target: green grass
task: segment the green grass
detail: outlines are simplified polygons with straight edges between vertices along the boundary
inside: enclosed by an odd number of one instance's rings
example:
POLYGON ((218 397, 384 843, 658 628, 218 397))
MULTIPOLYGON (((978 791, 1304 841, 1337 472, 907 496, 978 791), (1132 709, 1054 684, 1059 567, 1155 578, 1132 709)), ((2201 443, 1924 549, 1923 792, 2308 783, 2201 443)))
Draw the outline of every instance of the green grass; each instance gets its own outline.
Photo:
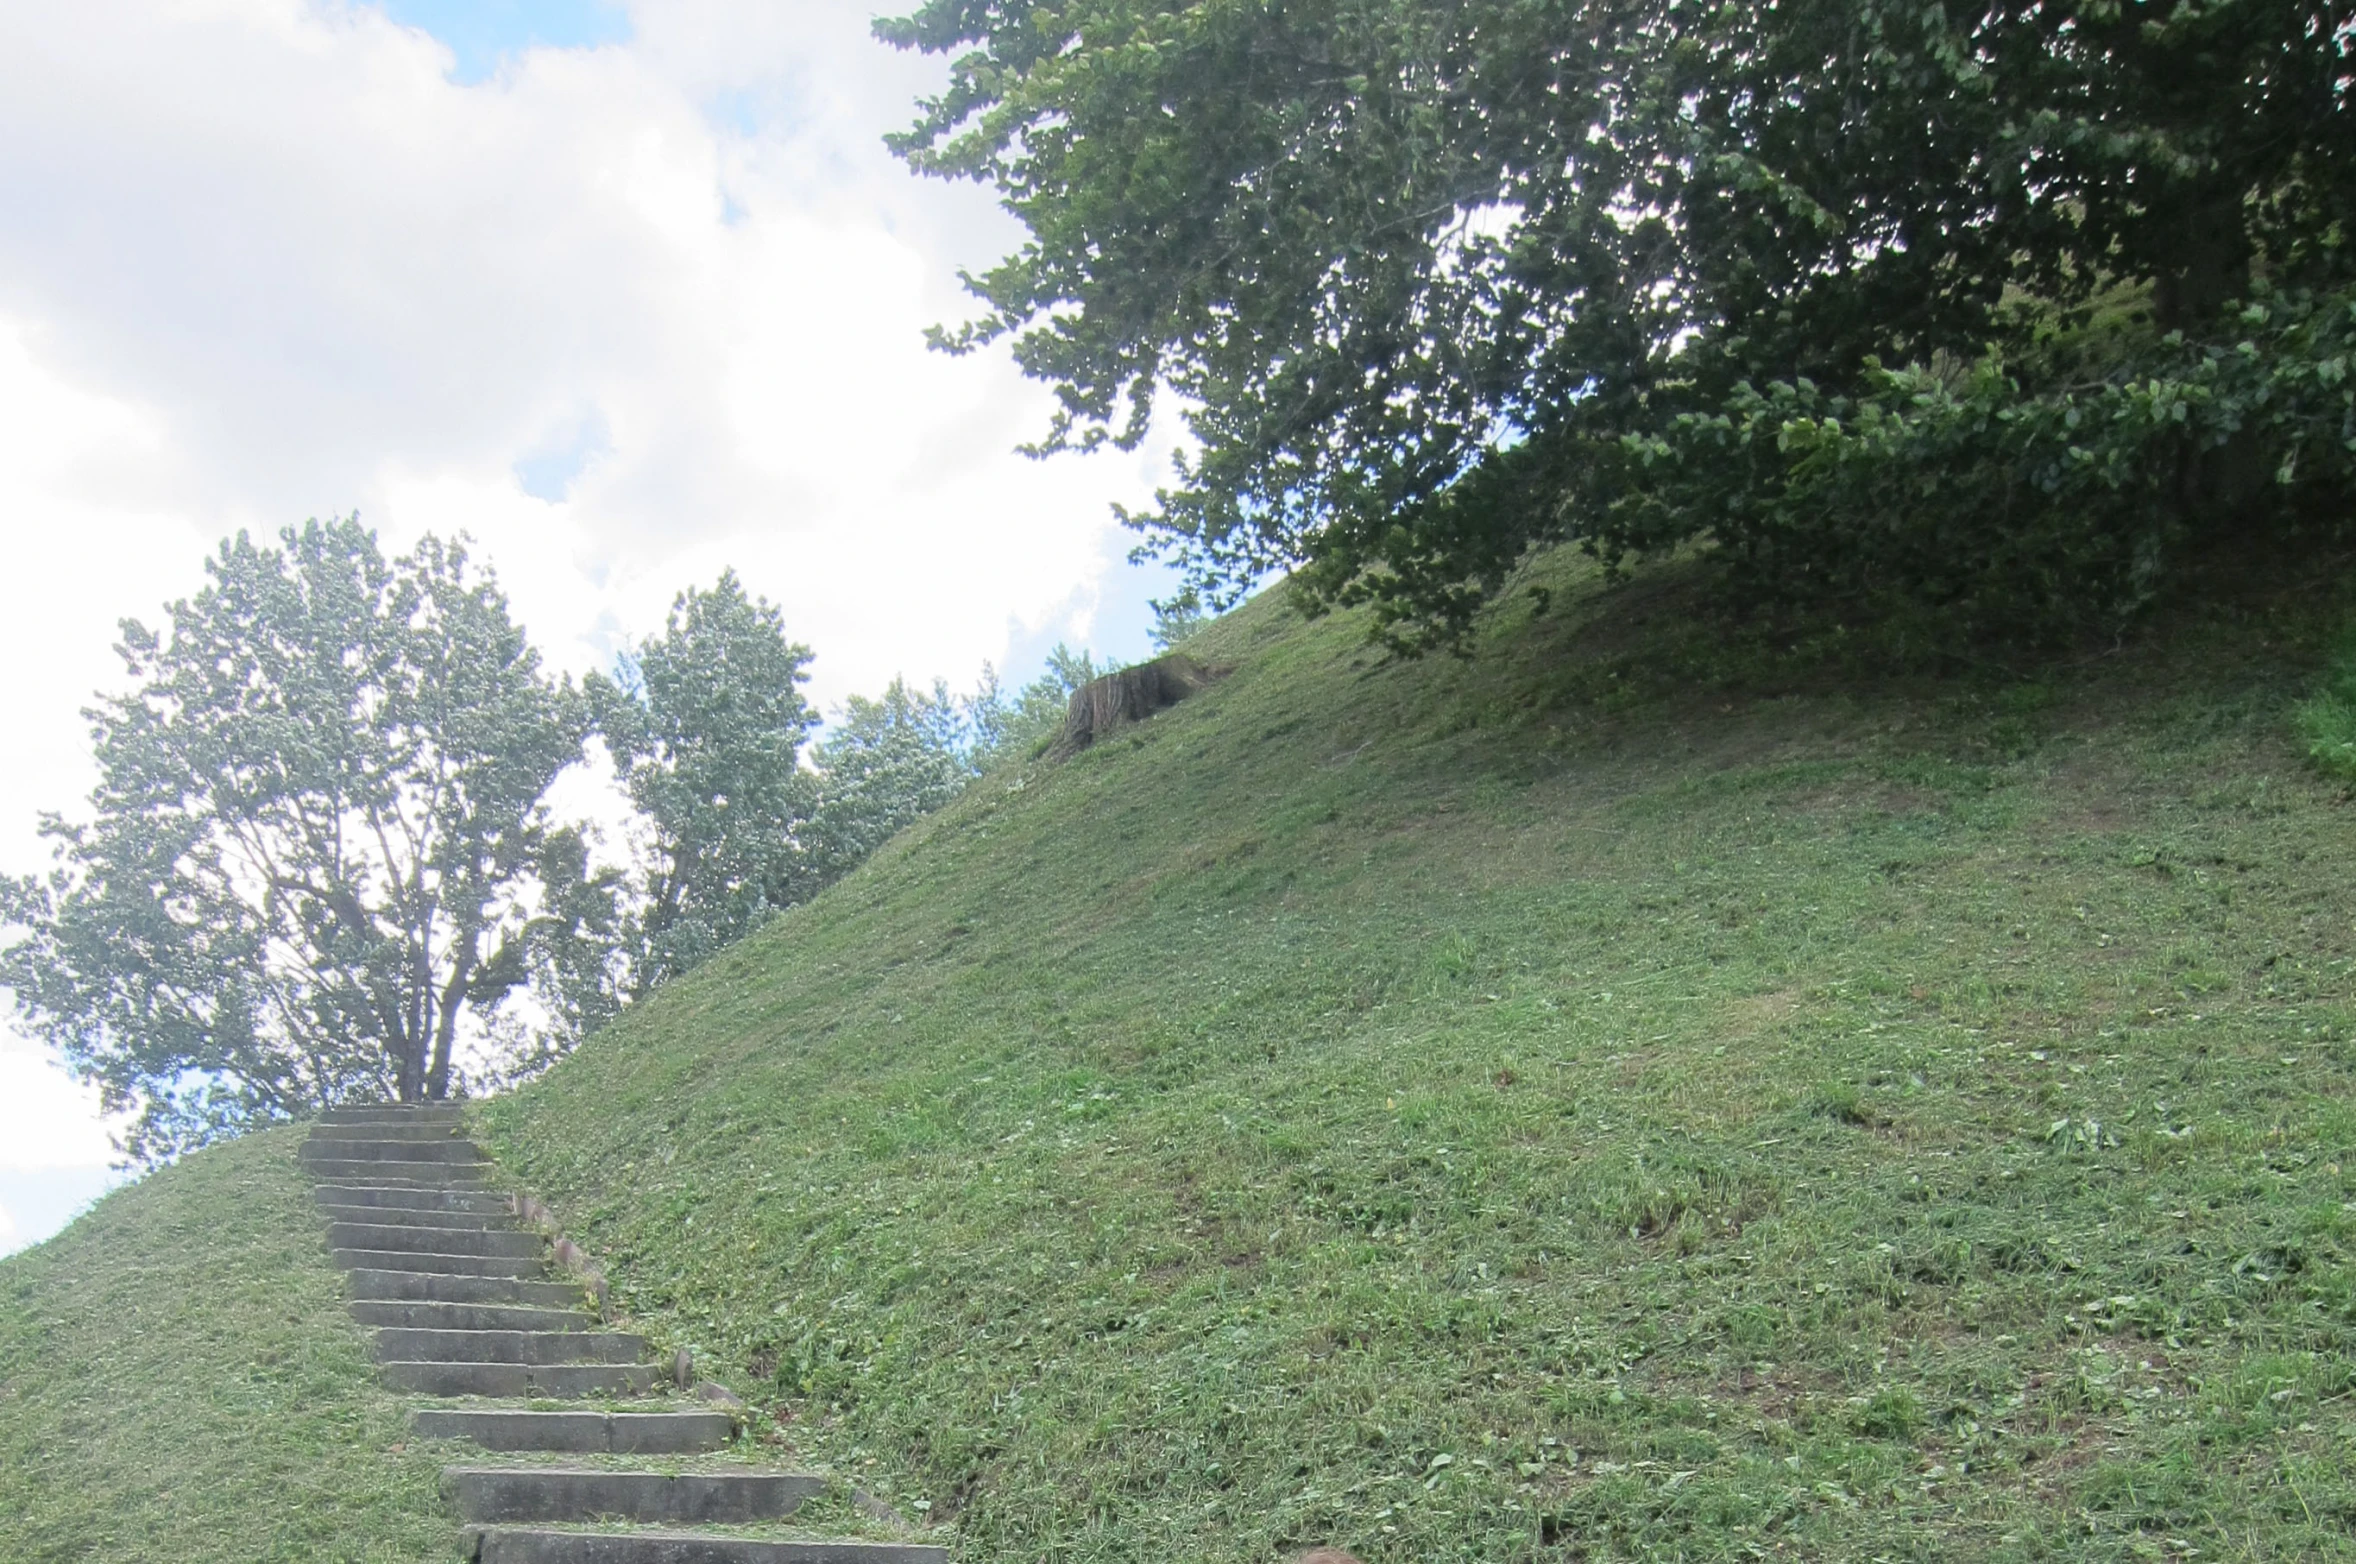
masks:
MULTIPOLYGON (((1615 590, 1558 558, 1550 614, 1501 608, 1470 659, 1379 665, 1349 616, 1305 624, 1269 599, 1214 627, 1188 650, 1237 670, 1213 690, 1065 764, 991 778, 822 898, 658 996, 533 1087, 484 1107, 486 1137, 604 1264, 619 1304, 770 1415, 769 1438, 936 1521, 966 1562, 1267 1561, 1331 1540, 1377 1564, 1632 1559, 2300 1559, 2356 1557, 2356 1108, 2356 838, 2342 787, 2309 768, 2291 722, 2347 601, 2323 590, 2189 610, 2143 644, 2032 680, 1883 674, 1874 638, 1824 631, 1797 645, 1716 623, 1675 567, 1615 590)), ((0 1298, 112 1261, 112 1201, 96 1225, 0 1269, 0 1298)))
POLYGON ((1067 765, 991 781, 829 895, 653 1003, 486 1118, 503 1154, 606 1257, 623 1302, 696 1348, 799 1443, 949 1525, 966 1560, 1265 1560, 1328 1539, 1380 1561, 1654 1558, 2306 1558, 2356 1555, 2351 1290, 2356 845, 2339 791, 2307 770, 2286 719, 2339 605, 2299 599, 2192 614, 2146 646, 2032 682, 1877 678, 1837 633, 1791 651, 1713 627, 1673 569, 1614 592, 1559 560, 1551 615, 1500 611, 1472 660, 1375 666, 1348 618, 1304 625, 1268 601, 1211 631, 1199 653, 1238 664, 1216 690, 1067 765))
POLYGON ((2297 732, 2306 743, 2309 759, 2320 770, 2344 783, 2356 782, 2356 641, 2344 641, 2335 654, 2321 687, 2295 710, 2294 719, 2297 732))
POLYGON ((377 1388, 362 1334, 350 1323, 295 1151, 300 1131, 280 1130, 206 1152, 109 1196, 53 1240, 0 1263, 0 1558, 16 1564, 62 1561, 402 1561, 455 1559, 455 1529, 436 1499, 437 1452, 406 1440, 404 1403, 377 1388))

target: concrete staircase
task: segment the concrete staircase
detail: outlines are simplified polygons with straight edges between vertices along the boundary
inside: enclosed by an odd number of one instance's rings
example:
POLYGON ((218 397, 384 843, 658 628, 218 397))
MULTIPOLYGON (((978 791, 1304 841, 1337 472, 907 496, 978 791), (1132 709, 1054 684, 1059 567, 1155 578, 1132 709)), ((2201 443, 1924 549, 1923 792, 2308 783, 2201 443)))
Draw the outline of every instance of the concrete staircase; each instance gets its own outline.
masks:
POLYGON ((457 1404, 417 1409, 412 1426, 420 1437, 466 1441, 511 1459, 445 1468, 442 1489, 463 1522, 463 1557, 481 1564, 946 1564, 946 1550, 932 1546, 845 1540, 792 1540, 691 1529, 779 1522, 828 1485, 815 1477, 738 1467, 680 1471, 678 1460, 634 1468, 623 1458, 691 1456, 725 1447, 735 1432, 729 1412, 666 1404, 675 1371, 652 1364, 642 1336, 598 1329, 579 1286, 552 1275, 547 1240, 516 1225, 510 1200, 486 1188, 487 1163, 453 1106, 341 1108, 323 1116, 302 1148, 336 1262, 351 1278, 353 1318, 373 1331, 379 1373, 392 1388, 457 1404), (554 1410, 499 1402, 585 1399, 646 1403, 641 1410, 554 1410), (553 1464, 547 1457, 593 1458, 553 1464))

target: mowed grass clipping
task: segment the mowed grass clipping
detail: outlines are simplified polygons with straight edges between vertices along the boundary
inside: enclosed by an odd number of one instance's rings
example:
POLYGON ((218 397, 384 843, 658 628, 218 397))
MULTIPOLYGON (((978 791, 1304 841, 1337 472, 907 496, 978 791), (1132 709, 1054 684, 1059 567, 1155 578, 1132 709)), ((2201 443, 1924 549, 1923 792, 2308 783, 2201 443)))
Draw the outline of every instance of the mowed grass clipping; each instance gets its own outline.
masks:
POLYGON ((406 1442, 404 1406, 377 1387, 363 1336, 349 1318, 295 1154, 301 1130, 279 1130, 206 1151, 107 1197, 53 1240, 0 1262, 0 1558, 14 1564, 228 1561, 445 1561, 457 1558, 456 1528, 437 1500, 435 1454, 406 1442))
POLYGON ((1188 649, 1235 672, 1212 690, 1069 762, 993 776, 830 893, 660 995, 484 1119, 499 1152, 606 1263, 621 1303, 777 1419, 785 1441, 937 1524, 969 1564, 1166 1559, 1242 1564, 1333 1541, 1378 1564, 1579 1559, 2308 1559, 2356 1556, 2356 1205, 2355 814, 2292 731, 2346 602, 2322 591, 2182 614, 2138 646, 2036 679, 1886 677, 1837 631, 1796 647, 1714 622, 1674 566, 1614 589, 1567 556, 1540 567, 1553 609, 1499 608, 1470 659, 1379 664, 1351 615, 1304 624, 1272 595, 1188 649))

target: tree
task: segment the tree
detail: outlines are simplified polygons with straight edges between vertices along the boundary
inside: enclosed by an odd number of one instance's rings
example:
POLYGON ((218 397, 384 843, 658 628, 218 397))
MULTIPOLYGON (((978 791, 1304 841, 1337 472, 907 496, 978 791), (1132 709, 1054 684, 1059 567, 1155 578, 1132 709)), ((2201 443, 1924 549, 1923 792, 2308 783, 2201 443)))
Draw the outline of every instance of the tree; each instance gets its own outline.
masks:
POLYGON ((347 1100, 444 1098, 451 1090, 462 1044, 514 997, 594 962, 613 887, 589 868, 581 833, 552 821, 545 797, 556 776, 581 756, 587 713, 576 691, 547 677, 491 578, 471 571, 463 548, 431 538, 390 562, 355 518, 286 530, 272 549, 239 534, 207 562, 208 586, 170 609, 162 632, 126 621, 119 649, 133 687, 89 710, 99 777, 87 821, 43 818, 60 860, 49 880, 10 883, 5 916, 27 932, 0 954, 0 973, 29 1024, 100 1088, 109 1112, 135 1111, 124 1150, 152 1162, 252 1124, 347 1100))
POLYGON ((800 693, 812 652, 787 639, 779 611, 765 600, 748 597, 732 571, 724 571, 710 591, 688 590, 675 601, 661 637, 644 641, 615 681, 593 676, 587 687, 616 771, 646 826, 645 860, 623 942, 627 971, 619 981, 630 998, 692 967, 815 890, 820 871, 805 837, 817 800, 816 780, 800 766, 802 745, 817 719, 800 693))
POLYGON ((1041 449, 1140 441, 1161 392, 1179 397, 1197 449, 1140 525, 1214 604, 1283 568, 1312 607, 1368 600, 1402 646, 1452 640, 1532 544, 1575 537, 1610 555, 1713 534, 1738 574, 1768 593, 1950 590, 1976 603, 2131 601, 2173 539, 2318 499, 2344 513, 2356 427, 2343 377, 2356 205, 2356 12, 2343 0, 1999 0, 1993 4, 1815 0, 1766 7, 1688 0, 1320 0, 1303 5, 935 0, 877 30, 889 43, 951 56, 950 83, 893 146, 920 170, 995 183, 1030 241, 969 283, 984 312, 940 344, 961 351, 1001 337, 1061 401, 1041 449), (1930 488, 1948 501, 1918 526, 1874 512, 1930 488), (2276 356, 2255 367, 2226 361, 2245 340, 2276 356))
POLYGON ((1154 623, 1149 637, 1157 651, 1165 653, 1175 650, 1191 640, 1210 624, 1212 616, 1205 612, 1198 592, 1182 591, 1170 600, 1153 600, 1154 623))
POLYGON ((841 877, 906 826, 954 799, 977 774, 962 710, 941 681, 928 692, 895 677, 879 698, 852 696, 814 752, 820 797, 811 835, 826 881, 841 877))
POLYGON ((1061 641, 1049 652, 1044 672, 1010 696, 1003 691, 994 668, 985 664, 980 688, 965 703, 965 716, 975 769, 985 770, 1006 760, 1027 756, 1053 738, 1064 722, 1071 693, 1101 675, 1116 671, 1110 662, 1100 666, 1086 650, 1074 651, 1061 641))

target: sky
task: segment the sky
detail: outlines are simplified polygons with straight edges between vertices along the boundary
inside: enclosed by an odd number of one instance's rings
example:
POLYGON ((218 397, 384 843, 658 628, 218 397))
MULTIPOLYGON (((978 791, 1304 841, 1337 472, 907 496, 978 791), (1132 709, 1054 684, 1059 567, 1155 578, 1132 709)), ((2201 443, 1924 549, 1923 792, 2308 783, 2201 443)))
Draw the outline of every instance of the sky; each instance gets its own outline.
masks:
MULTIPOLYGON (((986 660, 1020 679, 1057 640, 1136 658, 1167 575, 1131 564, 1110 505, 1143 503, 1168 472, 1168 447, 1034 462, 1014 448, 1046 427, 1049 399, 999 351, 957 359, 926 350, 922 328, 970 313, 955 277, 1010 250, 1021 232, 982 189, 914 178, 880 147, 945 70, 870 40, 871 0, 146 0, 12 7, 0 87, 0 659, 0 873, 42 870, 41 810, 74 810, 93 782, 82 707, 120 681, 116 627, 201 588, 203 558, 222 537, 355 511, 396 550, 426 531, 469 534, 551 664, 584 673, 659 627, 672 596, 732 566, 816 652, 812 693, 827 706, 903 674, 969 686, 986 660)), ((33 1042, 0 1026, 0 1253, 42 1239, 105 1186, 113 1151, 94 1099, 33 1042)))

